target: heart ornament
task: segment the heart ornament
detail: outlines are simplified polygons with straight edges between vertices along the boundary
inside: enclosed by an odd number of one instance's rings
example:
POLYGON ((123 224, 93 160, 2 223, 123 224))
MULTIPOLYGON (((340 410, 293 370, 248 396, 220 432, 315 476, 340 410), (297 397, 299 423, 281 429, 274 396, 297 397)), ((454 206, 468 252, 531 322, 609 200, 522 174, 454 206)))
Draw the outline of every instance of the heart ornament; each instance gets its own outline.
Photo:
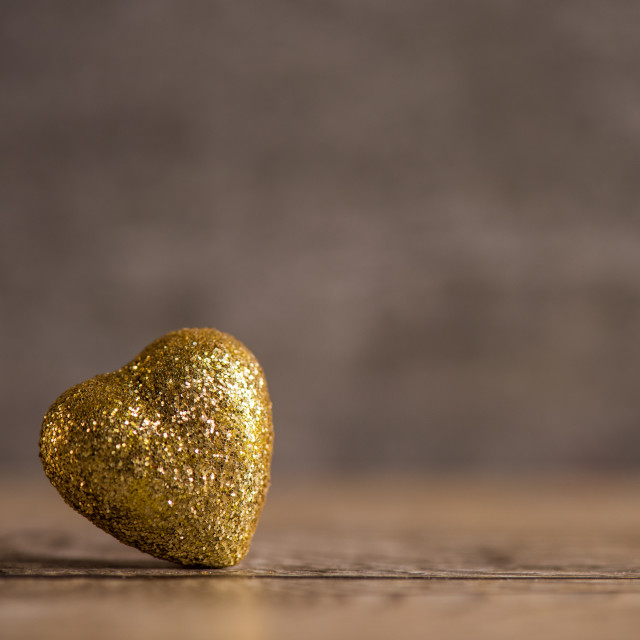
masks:
POLYGON ((230 566, 240 561, 248 550, 268 490, 273 437, 271 404, 263 371, 252 353, 234 337, 213 329, 183 329, 166 335, 146 347, 136 358, 116 372, 99 375, 69 389, 57 399, 45 415, 40 436, 40 455, 46 475, 68 504, 118 540, 159 558, 187 565, 230 566))

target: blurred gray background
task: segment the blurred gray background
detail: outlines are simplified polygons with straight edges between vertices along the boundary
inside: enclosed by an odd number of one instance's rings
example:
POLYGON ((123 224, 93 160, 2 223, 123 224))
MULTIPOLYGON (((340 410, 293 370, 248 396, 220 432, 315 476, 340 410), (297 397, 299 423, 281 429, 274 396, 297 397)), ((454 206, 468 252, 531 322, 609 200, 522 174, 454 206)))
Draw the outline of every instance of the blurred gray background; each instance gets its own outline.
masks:
POLYGON ((371 0, 244 2, 137 0, 104 2, 4 0, 0 6, 0 116, 1 404, 0 459, 1 468, 38 471, 37 440, 42 415, 60 392, 89 376, 119 367, 160 334, 186 326, 213 326, 236 335, 255 352, 266 370, 276 414, 276 473, 457 469, 618 469, 640 466, 640 4, 632 1, 371 0))

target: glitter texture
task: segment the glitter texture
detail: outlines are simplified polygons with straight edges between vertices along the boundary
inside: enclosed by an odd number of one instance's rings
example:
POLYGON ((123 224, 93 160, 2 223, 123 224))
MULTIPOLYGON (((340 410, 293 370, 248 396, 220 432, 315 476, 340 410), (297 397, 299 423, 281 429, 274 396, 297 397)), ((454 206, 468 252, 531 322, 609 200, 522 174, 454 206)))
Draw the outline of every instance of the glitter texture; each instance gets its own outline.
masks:
POLYGON ((237 564, 247 552, 268 488, 273 436, 271 406, 263 371, 254 356, 237 339, 213 329, 185 329, 167 334, 150 345, 119 371, 97 376, 70 389, 57 399, 44 418, 40 440, 40 454, 46 475, 69 505, 120 541, 159 558, 184 564, 219 567, 237 564))

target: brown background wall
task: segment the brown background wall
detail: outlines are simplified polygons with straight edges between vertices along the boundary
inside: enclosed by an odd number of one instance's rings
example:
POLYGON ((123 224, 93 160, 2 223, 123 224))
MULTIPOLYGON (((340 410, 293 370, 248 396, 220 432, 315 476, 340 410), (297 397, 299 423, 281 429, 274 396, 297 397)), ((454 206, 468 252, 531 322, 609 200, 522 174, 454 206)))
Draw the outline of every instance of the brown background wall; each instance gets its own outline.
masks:
POLYGON ((1 465, 37 470, 37 435, 42 414, 61 391, 88 376, 118 367, 159 334, 185 326, 215 326, 239 337, 254 350, 266 369, 275 406, 278 471, 439 468, 620 467, 640 464, 640 5, 636 2, 461 0, 214 2, 165 0, 79 1, 5 1, 0 8, 0 321, 1 465))

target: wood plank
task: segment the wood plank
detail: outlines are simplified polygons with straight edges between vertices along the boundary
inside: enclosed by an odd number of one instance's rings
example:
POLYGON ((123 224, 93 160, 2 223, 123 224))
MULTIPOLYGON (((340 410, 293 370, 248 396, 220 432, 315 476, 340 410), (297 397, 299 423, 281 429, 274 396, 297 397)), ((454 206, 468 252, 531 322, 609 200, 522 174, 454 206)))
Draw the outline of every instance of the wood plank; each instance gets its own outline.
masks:
POLYGON ((187 569, 154 559, 115 541, 69 509, 45 481, 7 479, 0 483, 0 625, 8 639, 39 637, 45 628, 50 638, 113 637, 135 633, 163 638, 188 633, 189 637, 307 638, 336 637, 424 637, 427 631, 442 637, 532 637, 544 633, 596 638, 606 633, 632 632, 640 622, 640 478, 574 478, 392 477, 274 482, 251 552, 240 566, 222 570, 187 569))

